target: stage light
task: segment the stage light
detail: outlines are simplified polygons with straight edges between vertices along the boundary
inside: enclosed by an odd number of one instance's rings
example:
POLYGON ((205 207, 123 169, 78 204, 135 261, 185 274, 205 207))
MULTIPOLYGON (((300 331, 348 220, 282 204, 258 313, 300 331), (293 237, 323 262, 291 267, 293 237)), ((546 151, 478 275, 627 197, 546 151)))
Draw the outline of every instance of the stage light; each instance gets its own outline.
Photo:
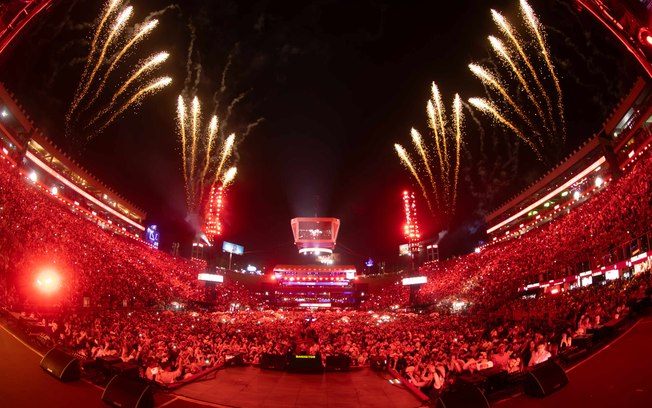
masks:
POLYGON ((32 182, 36 182, 38 178, 38 176, 35 171, 33 171, 29 174, 29 178, 32 182))
POLYGON ((55 271, 50 269, 46 269, 41 272, 37 277, 35 283, 38 289, 42 292, 48 294, 54 293, 59 289, 60 285, 60 278, 59 274, 55 271))
POLYGON ((575 191, 573 194, 573 197, 576 201, 580 199, 581 195, 579 191, 575 191))
POLYGON ((602 177, 598 176, 595 180, 595 186, 599 188, 600 187, 601 187, 604 181, 603 181, 602 177))
POLYGON ((9 115, 9 114, 6 108, 4 108, 1 112, 1 116, 4 118, 8 117, 9 115))

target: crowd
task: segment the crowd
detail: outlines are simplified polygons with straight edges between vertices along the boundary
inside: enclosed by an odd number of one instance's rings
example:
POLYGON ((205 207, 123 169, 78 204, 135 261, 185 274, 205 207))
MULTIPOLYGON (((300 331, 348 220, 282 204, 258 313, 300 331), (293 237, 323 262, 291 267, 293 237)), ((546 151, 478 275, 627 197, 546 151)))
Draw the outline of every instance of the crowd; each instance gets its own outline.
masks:
POLYGON ((445 299, 433 313, 417 314, 399 310, 410 290, 400 285, 389 286, 367 303, 366 310, 317 312, 260 310, 260 300, 233 282, 219 287, 218 313, 180 308, 174 311, 166 310, 171 303, 181 304, 203 299, 204 289, 197 280, 198 266, 102 228, 77 214, 56 199, 33 186, 14 169, 0 163, 0 306, 17 311, 35 299, 30 293, 33 271, 45 266, 57 268, 65 281, 60 310, 46 317, 38 316, 50 344, 65 347, 88 359, 111 356, 139 365, 142 376, 163 383, 173 383, 240 356, 247 362, 257 364, 265 353, 278 354, 347 355, 354 365, 362 366, 380 362, 401 372, 414 385, 434 396, 461 375, 496 366, 513 374, 553 357, 563 348, 572 347, 574 337, 628 314, 631 301, 650 295, 652 280, 649 271, 630 278, 534 298, 519 298, 516 291, 527 275, 539 270, 560 269, 589 256, 601 254, 611 246, 648 231, 651 224, 652 160, 644 158, 627 174, 607 187, 609 192, 598 194, 560 219, 513 240, 488 246, 482 252, 439 263, 424 271, 430 278, 417 295, 423 304, 445 299), (546 311, 543 319, 525 322, 508 313, 514 310, 546 311), (461 312, 446 306, 462 298, 467 308, 461 312), (238 311, 229 307, 234 302, 244 306, 238 311))
MULTIPOLYGON (((102 228, 81 216, 72 212, 65 204, 32 185, 14 169, 4 162, 0 166, 0 275, 12 286, 18 288, 24 302, 35 303, 41 295, 32 288, 37 272, 46 269, 54 269, 61 276, 64 283, 57 297, 61 306, 72 307, 86 306, 104 308, 127 307, 163 307, 175 302, 204 299, 204 286, 197 279, 198 273, 203 271, 199 266, 191 262, 154 249, 140 242, 102 228)), ((258 300, 236 282, 226 282, 217 298, 218 306, 226 306, 235 301, 243 305, 254 304, 258 300)))
MULTIPOLYGON (((641 158, 627 174, 615 180, 602 191, 558 219, 511 240, 486 246, 481 252, 433 264, 419 271, 429 278, 418 293, 419 303, 452 302, 459 299, 490 309, 513 297, 519 287, 524 286, 532 275, 561 277, 577 272, 578 262, 595 267, 604 266, 605 255, 608 260, 616 249, 636 238, 652 232, 652 160, 648 154, 641 158)), ((550 278, 543 277, 534 281, 546 281, 550 278)), ((610 260, 614 262, 616 257, 612 256, 610 260)))

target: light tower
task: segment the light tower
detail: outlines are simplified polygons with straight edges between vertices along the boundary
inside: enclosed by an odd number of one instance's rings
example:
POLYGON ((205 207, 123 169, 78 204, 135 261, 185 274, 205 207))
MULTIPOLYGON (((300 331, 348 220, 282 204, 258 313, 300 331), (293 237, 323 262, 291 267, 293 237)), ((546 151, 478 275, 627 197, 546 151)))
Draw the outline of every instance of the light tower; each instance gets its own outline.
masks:
POLYGON ((415 257, 419 250, 418 245, 420 238, 415 197, 414 192, 410 192, 406 190, 403 193, 403 197, 404 209, 406 220, 404 227, 404 236, 408 242, 408 246, 412 261, 412 269, 414 269, 414 263, 415 257))
POLYGON ((215 238, 222 235, 223 229, 221 215, 223 207, 224 193, 224 187, 221 185, 214 184, 211 189, 206 207, 205 222, 205 226, 204 228, 206 236, 211 243, 213 243, 215 238))

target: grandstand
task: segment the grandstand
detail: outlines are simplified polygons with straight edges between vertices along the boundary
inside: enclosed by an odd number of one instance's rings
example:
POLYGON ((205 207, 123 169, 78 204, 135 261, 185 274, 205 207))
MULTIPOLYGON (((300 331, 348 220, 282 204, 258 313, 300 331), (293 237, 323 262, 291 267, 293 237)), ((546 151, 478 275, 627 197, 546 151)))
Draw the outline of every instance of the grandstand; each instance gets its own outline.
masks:
POLYGON ((33 182, 84 214, 103 228, 110 228, 136 239, 144 239, 145 226, 143 224, 146 215, 144 211, 126 200, 93 176, 58 148, 44 135, 37 129, 12 95, 7 90, 4 85, 0 83, 0 144, 3 155, 19 165, 21 171, 29 176, 33 182))
POLYGON ((493 241, 514 237, 546 223, 564 214, 603 188, 614 176, 618 177, 627 165, 652 142, 652 133, 649 127, 652 120, 652 84, 640 78, 605 123, 600 131, 558 165, 549 171, 536 182, 486 216, 487 233, 493 241))

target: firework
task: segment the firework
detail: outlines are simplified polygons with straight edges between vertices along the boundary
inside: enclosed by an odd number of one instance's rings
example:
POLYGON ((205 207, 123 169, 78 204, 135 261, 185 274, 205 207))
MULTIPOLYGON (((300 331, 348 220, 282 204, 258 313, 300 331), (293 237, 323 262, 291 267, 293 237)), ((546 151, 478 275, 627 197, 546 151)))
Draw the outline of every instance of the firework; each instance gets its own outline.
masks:
POLYGON ((521 86, 522 86, 531 102, 535 107, 541 119, 545 128, 549 131, 549 126, 543 110, 529 86, 527 81, 518 67, 511 57, 509 53, 500 40, 490 35, 488 38, 491 45, 496 52, 509 66, 518 79, 521 86))
POLYGON ((496 72, 491 72, 476 64, 470 64, 469 68, 473 74, 485 84, 492 95, 495 91, 500 97, 490 99, 497 101, 499 106, 494 105, 481 98, 474 98, 475 102, 474 106, 511 130, 535 152, 539 160, 543 160, 542 150, 548 144, 556 144, 565 142, 565 130, 561 90, 537 19, 532 10, 525 0, 520 0, 522 20, 528 34, 519 33, 502 14, 495 10, 491 10, 492 19, 506 39, 506 43, 493 36, 488 37, 492 49, 508 69, 509 74, 502 77, 496 72), (547 77, 532 62, 544 60, 557 94, 557 107, 554 106, 542 80, 547 77), (509 93, 508 88, 524 90, 523 103, 518 103, 509 93), (531 50, 538 50, 535 55, 531 50))
POLYGON ((98 70, 104 61, 105 55, 115 36, 119 34, 133 12, 133 7, 129 6, 119 14, 102 48, 99 56, 93 69, 86 79, 78 96, 72 104, 71 111, 75 110, 79 104, 84 98, 98 70))
POLYGON ((433 210, 429 197, 428 191, 422 181, 412 163, 407 153, 403 147, 398 144, 394 144, 395 149, 399 157, 403 163, 410 171, 419 185, 428 207, 432 214, 433 210))
POLYGON ((519 116, 522 120, 526 122, 533 132, 538 132, 537 127, 532 122, 528 116, 524 113, 519 105, 515 103, 498 79, 485 69, 477 64, 469 64, 468 66, 472 73, 484 83, 499 92, 507 103, 519 116))
POLYGON ((461 101, 457 94, 454 99, 452 120, 447 122, 445 112, 438 86, 433 82, 431 86, 431 97, 426 106, 428 125, 433 135, 434 143, 429 145, 424 142, 422 136, 415 128, 411 129, 412 142, 421 162, 415 166, 402 146, 396 144, 395 148, 401 160, 410 171, 417 181, 428 204, 430 211, 434 214, 431 202, 434 201, 439 213, 448 216, 453 216, 457 195, 456 191, 459 177, 460 153, 462 142, 462 124, 461 101), (425 171, 430 181, 430 189, 426 189, 419 174, 419 170, 425 171), (433 150, 437 151, 437 160, 433 159, 429 152, 433 150))
POLYGON ((455 94, 453 105, 454 118, 455 138, 455 151, 456 155, 455 160, 454 175, 453 190, 453 197, 452 201, 451 208, 455 208, 456 201, 457 197, 457 188, 459 175, 460 159, 460 153, 462 138, 462 125, 461 104, 461 100, 459 94, 455 94))
POLYGON ((420 134, 416 129, 412 128, 411 133, 413 143, 419 153, 428 174, 432 189, 435 195, 435 201, 438 206, 439 203, 437 190, 434 177, 431 168, 428 153, 424 148, 422 142, 422 138, 420 134))
MULTIPOLYGON (((93 135, 101 132, 129 107, 138 104, 143 97, 163 88, 166 82, 163 77, 152 82, 149 74, 159 65, 167 59, 169 55, 163 52, 151 57, 141 64, 127 80, 119 80, 115 72, 125 71, 124 57, 140 42, 158 26, 158 20, 147 21, 136 26, 130 39, 123 38, 124 29, 133 13, 134 8, 130 6, 118 10, 123 0, 110 0, 105 7, 95 31, 82 75, 73 99, 65 118, 67 135, 80 134, 81 128, 89 140, 93 135), (124 44, 121 48, 115 49, 118 44, 124 44), (114 57, 109 57, 115 50, 114 57), (103 105, 99 105, 98 101, 102 101, 103 105)), ((125 69, 133 71, 128 65, 125 69)))
MULTIPOLYGON (((524 0, 520 0, 520 6, 530 29, 534 34, 537 39, 542 55, 545 61, 554 83, 558 98, 558 108, 562 125, 564 127, 564 119, 562 95, 562 91, 551 60, 547 51, 547 47, 542 34, 539 28, 538 20, 529 4, 524 0)), ((561 134, 565 139, 565 131, 561 134)))
POLYGON ((523 141, 530 146, 540 160, 543 161, 542 155, 536 145, 532 142, 530 138, 526 137, 520 130, 509 121, 499 112, 497 108, 483 98, 469 98, 469 103, 481 111, 491 114, 498 122, 503 124, 511 130, 523 141))
POLYGON ((221 124, 217 116, 212 116, 207 128, 202 126, 201 107, 198 97, 193 98, 189 117, 187 108, 183 96, 179 96, 177 103, 177 129, 181 145, 184 179, 188 209, 191 214, 200 214, 204 199, 204 190, 209 186, 213 187, 219 183, 224 187, 233 181, 236 171, 235 167, 229 168, 224 174, 222 170, 232 155, 235 142, 235 134, 229 135, 221 144, 217 142, 221 124))
POLYGON ((226 187, 232 183, 237 173, 237 168, 235 167, 230 167, 225 173, 222 182, 223 187, 226 187))
POLYGON ((149 94, 159 90, 167 86, 172 82, 172 78, 168 77, 162 77, 145 86, 139 90, 124 104, 110 117, 100 129, 99 132, 103 131, 106 127, 112 123, 115 119, 127 109, 133 105, 139 103, 143 97, 149 94))
POLYGON ((109 76, 113 71, 121 60, 124 55, 128 52, 131 47, 141 40, 158 25, 158 20, 153 20, 141 28, 123 48, 115 58, 109 67, 104 74, 102 81, 96 90, 92 98, 88 103, 87 106, 91 106, 96 99, 97 99, 105 85, 109 76))
POLYGON ((556 126, 552 112, 552 108, 549 96, 539 78, 536 71, 533 66, 521 43, 517 37, 508 21, 498 12, 492 9, 491 12, 494 21, 505 35, 508 37, 520 56, 522 61, 527 67, 541 95, 545 100, 548 117, 553 129, 553 133, 556 133, 556 126))
POLYGON ((106 22, 117 8, 121 2, 121 0, 113 0, 108 3, 97 27, 95 33, 91 42, 91 48, 82 75, 82 81, 80 84, 80 88, 78 88, 75 94, 73 102, 73 106, 77 106, 79 102, 79 96, 81 89, 83 81, 87 78, 89 69, 94 55, 96 51, 97 43, 100 37, 103 28, 106 22))
POLYGON ((126 91, 132 89, 131 85, 136 82, 146 73, 151 71, 158 65, 165 61, 170 55, 166 52, 161 52, 151 57, 147 60, 141 66, 122 86, 116 93, 112 95, 111 100, 101 111, 92 118, 86 126, 88 129, 101 119, 113 109, 114 109, 120 98, 126 91))

